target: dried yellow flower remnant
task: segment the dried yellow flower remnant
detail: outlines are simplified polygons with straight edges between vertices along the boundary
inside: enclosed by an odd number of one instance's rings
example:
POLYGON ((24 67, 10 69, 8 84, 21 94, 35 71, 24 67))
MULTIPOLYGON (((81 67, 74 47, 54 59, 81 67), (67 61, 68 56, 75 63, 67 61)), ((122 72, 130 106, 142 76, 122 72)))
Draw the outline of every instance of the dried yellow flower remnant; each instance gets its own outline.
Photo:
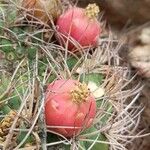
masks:
POLYGON ((95 4, 90 4, 86 7, 85 11, 86 9, 86 15, 91 19, 92 19, 98 16, 98 14, 100 11, 99 6, 98 6, 94 3, 95 4))

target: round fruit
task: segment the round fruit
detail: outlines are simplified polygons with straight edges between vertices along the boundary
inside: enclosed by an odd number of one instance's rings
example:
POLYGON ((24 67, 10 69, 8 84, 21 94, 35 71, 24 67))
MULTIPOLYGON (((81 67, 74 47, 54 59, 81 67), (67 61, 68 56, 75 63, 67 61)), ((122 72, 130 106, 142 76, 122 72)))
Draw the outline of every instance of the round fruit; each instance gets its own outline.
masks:
POLYGON ((100 24, 96 17, 98 16, 99 10, 98 6, 95 4, 89 4, 86 9, 81 8, 77 7, 72 7, 58 17, 57 24, 56 22, 58 29, 58 34, 57 38, 59 39, 59 42, 65 46, 68 39, 69 44, 68 45, 68 49, 71 50, 78 48, 78 46, 87 47, 92 46, 96 46, 101 32, 101 29, 100 24))
POLYGON ((22 5, 26 10, 28 14, 28 18, 31 19, 35 19, 35 18, 45 23, 49 22, 51 18, 52 19, 56 20, 55 19, 61 14, 61 4, 60 0, 23 0, 22 5))
POLYGON ((52 130, 67 137, 73 137, 73 136, 78 134, 84 129, 89 128, 92 123, 96 113, 96 103, 95 99, 85 84, 78 82, 80 81, 70 79, 68 80, 63 79, 55 81, 54 82, 48 85, 46 93, 45 112, 45 117, 47 126, 49 126, 48 129, 52 130))

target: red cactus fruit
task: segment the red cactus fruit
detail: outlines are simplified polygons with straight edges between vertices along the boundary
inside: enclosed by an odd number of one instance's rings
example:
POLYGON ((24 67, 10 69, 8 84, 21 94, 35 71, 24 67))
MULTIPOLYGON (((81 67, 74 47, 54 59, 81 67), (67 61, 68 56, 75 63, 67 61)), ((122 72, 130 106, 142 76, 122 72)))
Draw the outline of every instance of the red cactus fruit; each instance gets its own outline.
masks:
POLYGON ((85 84, 81 83, 76 80, 69 79, 69 80, 62 79, 60 80, 54 81, 53 83, 49 84, 47 90, 46 94, 45 113, 45 117, 47 126, 53 126, 47 128, 67 137, 73 137, 73 136, 78 134, 84 129, 89 128, 92 123, 96 113, 96 103, 95 99, 85 84))
POLYGON ((96 18, 99 12, 99 7, 95 4, 89 4, 85 9, 77 7, 72 7, 65 12, 61 15, 59 16, 57 21, 58 33, 59 42, 64 45, 67 45, 65 44, 69 36, 69 41, 68 48, 69 50, 73 50, 79 47, 77 45, 84 47, 95 46, 97 45, 98 39, 101 32, 101 28, 100 24, 96 18))

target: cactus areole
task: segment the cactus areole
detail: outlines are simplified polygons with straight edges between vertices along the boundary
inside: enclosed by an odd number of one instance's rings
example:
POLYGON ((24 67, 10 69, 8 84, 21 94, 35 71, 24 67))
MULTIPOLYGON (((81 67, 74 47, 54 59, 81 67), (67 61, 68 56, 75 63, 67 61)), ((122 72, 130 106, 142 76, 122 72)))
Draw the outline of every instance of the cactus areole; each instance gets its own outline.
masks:
POLYGON ((96 103, 95 99, 85 84, 81 83, 76 80, 71 80, 73 79, 66 80, 63 79, 55 81, 54 82, 48 85, 46 93, 45 111, 45 115, 46 123, 48 127, 48 129, 56 132, 66 137, 70 138, 78 134, 83 130, 89 127, 92 123, 96 113, 96 103))
POLYGON ((101 29, 99 21, 98 22, 97 18, 99 11, 99 7, 95 4, 89 4, 85 9, 77 7, 72 7, 65 12, 57 18, 58 36, 59 41, 62 45, 66 46, 66 45, 68 41, 68 49, 71 50, 77 49, 79 45, 79 47, 88 47, 90 46, 95 47, 97 44, 101 31, 101 29))

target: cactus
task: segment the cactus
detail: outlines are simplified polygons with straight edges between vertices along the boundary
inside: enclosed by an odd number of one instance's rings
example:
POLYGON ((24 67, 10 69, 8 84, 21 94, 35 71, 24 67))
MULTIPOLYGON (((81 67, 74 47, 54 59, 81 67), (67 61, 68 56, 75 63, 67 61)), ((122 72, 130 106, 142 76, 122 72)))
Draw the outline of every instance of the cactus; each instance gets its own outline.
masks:
MULTIPOLYGON (((10 143, 14 146, 12 149, 28 148, 33 149, 52 149, 56 146, 57 149, 90 149, 95 150, 99 149, 108 150, 109 148, 113 150, 120 149, 125 149, 129 142, 140 135, 135 135, 134 132, 138 125, 142 108, 135 103, 142 88, 140 84, 135 87, 131 87, 130 83, 133 79, 127 66, 122 65, 118 53, 118 48, 120 48, 120 43, 115 40, 109 35, 102 37, 98 40, 98 44, 96 48, 88 48, 84 51, 78 51, 73 53, 67 49, 67 46, 64 47, 58 44, 59 43, 54 35, 57 34, 57 29, 54 22, 44 24, 39 21, 34 24, 34 20, 27 22, 26 18, 22 9, 17 1, 13 1, 6 2, 1 2, 0 19, 0 51, 4 52, 3 66, 0 70, 0 106, 1 106, 0 141, 5 149, 10 143), (87 86, 94 96, 97 107, 96 114, 91 128, 81 131, 78 135, 68 138, 52 130, 53 126, 46 127, 44 115, 46 86, 51 83, 59 79, 67 80, 68 79, 77 80, 87 85, 87 86), (15 114, 17 116, 12 119, 15 114), (13 144, 12 138, 15 142, 13 144)), ((65 6, 63 1, 63 9, 69 8, 65 6)), ((63 128, 58 126, 54 128, 63 128)))

